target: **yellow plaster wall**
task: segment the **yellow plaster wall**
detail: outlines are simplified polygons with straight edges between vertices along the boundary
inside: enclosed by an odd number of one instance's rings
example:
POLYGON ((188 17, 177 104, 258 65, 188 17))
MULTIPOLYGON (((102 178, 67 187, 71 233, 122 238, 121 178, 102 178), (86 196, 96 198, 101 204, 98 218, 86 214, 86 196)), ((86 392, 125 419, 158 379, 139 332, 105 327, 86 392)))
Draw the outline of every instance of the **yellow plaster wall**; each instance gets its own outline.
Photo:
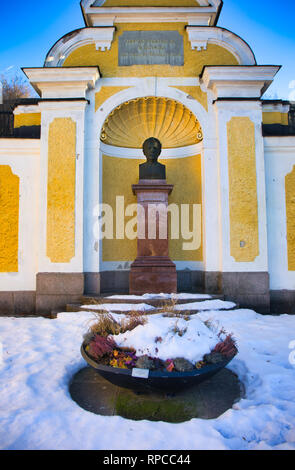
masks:
POLYGON ((229 51, 222 47, 214 44, 208 44, 207 50, 198 51, 192 50, 190 41, 185 30, 186 23, 165 23, 155 24, 142 23, 138 24, 116 24, 117 29, 110 51, 97 51, 94 44, 83 46, 73 51, 65 60, 64 66, 99 66, 101 73, 103 77, 144 77, 148 76, 163 77, 176 77, 199 76, 202 71, 204 65, 238 65, 238 61, 229 51), (150 30, 157 31, 172 30, 179 31, 184 38, 184 66, 156 65, 148 65, 118 66, 118 37, 125 31, 135 31, 133 30, 150 31, 150 30))
POLYGON ((263 124, 277 124, 288 125, 288 113, 272 112, 263 112, 263 124))
POLYGON ((20 181, 18 176, 13 174, 9 165, 0 165, 0 272, 18 272, 18 251, 19 229, 19 189, 20 181))
POLYGON ((97 111, 102 105, 106 100, 115 94, 120 92, 121 91, 131 87, 121 86, 102 86, 100 91, 99 92, 95 94, 95 111, 97 111))
POLYGON ((68 263, 75 255, 75 195, 76 161, 76 123, 70 118, 56 118, 50 125, 49 129, 48 150, 48 179, 47 202, 47 255, 53 263, 68 263))
MULTIPOLYGON (((201 155, 192 157, 172 159, 160 159, 160 162, 166 165, 167 179, 168 183, 175 185, 172 193, 169 197, 169 204, 173 203, 182 204, 202 204, 201 167, 201 155)), ((125 209, 128 204, 133 204, 137 202, 136 196, 133 195, 131 186, 138 182, 138 165, 144 161, 141 159, 131 159, 111 157, 103 155, 103 202, 112 206, 115 215, 116 200, 116 196, 125 196, 125 209)), ((137 252, 137 244, 136 240, 105 240, 103 242, 103 261, 132 261, 136 258, 137 252)), ((181 238, 178 240, 170 240, 169 244, 170 250, 170 257, 175 261, 203 261, 203 247, 201 246, 199 250, 191 251, 183 251, 182 246, 183 242, 188 242, 181 238)), ((133 217, 125 217, 125 223, 133 217)), ((192 207, 190 213, 190 221, 192 221, 192 207)), ((116 229, 114 221, 114 234, 116 229)))
POLYGON ((289 271, 295 271, 295 164, 292 171, 292 172, 286 175, 285 181, 286 203, 287 227, 287 235, 288 257, 288 267, 289 271))
POLYGON ((255 142, 255 127, 253 122, 247 117, 234 117, 227 124, 228 144, 229 195, 230 215, 230 240, 231 254, 237 262, 249 262, 254 261, 259 254, 258 210, 257 189, 256 163, 255 142), (244 247, 239 246, 241 242, 245 243, 244 247))
POLYGON ((208 98, 207 93, 203 92, 199 86, 174 86, 171 88, 175 88, 180 90, 196 100, 208 111, 208 98))
POLYGON ((18 114, 14 115, 14 127, 17 128, 24 126, 40 126, 41 124, 41 113, 21 113, 23 114, 18 114))

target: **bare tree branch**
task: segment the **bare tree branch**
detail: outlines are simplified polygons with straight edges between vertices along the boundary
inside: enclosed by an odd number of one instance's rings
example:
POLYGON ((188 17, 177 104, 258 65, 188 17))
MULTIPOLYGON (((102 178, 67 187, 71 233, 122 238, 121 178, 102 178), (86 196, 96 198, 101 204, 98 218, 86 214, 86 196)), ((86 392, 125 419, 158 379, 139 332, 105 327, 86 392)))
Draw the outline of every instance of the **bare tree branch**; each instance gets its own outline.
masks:
POLYGON ((21 76, 17 75, 11 78, 7 78, 5 75, 1 75, 0 80, 2 84, 3 94, 3 102, 13 101, 22 98, 27 98, 31 96, 31 91, 29 86, 21 76))

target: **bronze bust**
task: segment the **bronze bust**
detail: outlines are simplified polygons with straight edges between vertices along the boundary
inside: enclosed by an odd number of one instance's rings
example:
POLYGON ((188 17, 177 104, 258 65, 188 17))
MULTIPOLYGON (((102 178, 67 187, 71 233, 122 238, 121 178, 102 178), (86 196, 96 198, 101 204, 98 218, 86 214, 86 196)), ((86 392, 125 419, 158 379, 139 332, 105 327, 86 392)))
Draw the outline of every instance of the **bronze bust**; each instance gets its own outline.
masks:
POLYGON ((157 138, 151 137, 145 141, 143 145, 143 152, 147 159, 146 163, 139 165, 139 176, 140 180, 145 179, 159 179, 166 180, 166 167, 158 162, 158 158, 161 153, 162 147, 161 143, 157 138))

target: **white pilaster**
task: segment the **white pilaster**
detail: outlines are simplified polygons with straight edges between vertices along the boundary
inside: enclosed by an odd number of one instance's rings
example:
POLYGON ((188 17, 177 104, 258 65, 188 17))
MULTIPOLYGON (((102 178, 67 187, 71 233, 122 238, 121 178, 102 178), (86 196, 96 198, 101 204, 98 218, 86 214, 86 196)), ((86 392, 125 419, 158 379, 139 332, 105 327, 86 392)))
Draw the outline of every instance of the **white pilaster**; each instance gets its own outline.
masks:
POLYGON ((41 128, 41 148, 40 171, 40 187, 39 202, 40 206, 39 215, 39 259, 38 272, 63 272, 78 273, 83 272, 83 223, 84 161, 85 144, 84 140, 85 130, 85 109, 87 105, 87 100, 78 100, 76 101, 60 101, 40 102, 40 108, 42 113, 41 128), (75 203, 75 257, 68 263, 52 263, 50 259, 46 256, 47 248, 47 196, 48 174, 48 142, 49 130, 50 124, 57 118, 71 118, 76 124, 76 180, 75 203))
POLYGON ((219 173, 220 211, 220 218, 222 238, 222 261, 221 263, 223 272, 268 272, 267 239, 266 200, 264 157, 264 147, 261 127, 262 119, 261 101, 236 101, 216 101, 215 106, 216 117, 218 128, 218 145, 219 173), (227 123, 234 117, 247 117, 254 123, 255 129, 255 146, 256 166, 257 188, 259 247, 259 254, 253 262, 238 262, 231 256, 230 249, 230 219, 229 196, 229 176, 228 153, 228 146, 227 123))

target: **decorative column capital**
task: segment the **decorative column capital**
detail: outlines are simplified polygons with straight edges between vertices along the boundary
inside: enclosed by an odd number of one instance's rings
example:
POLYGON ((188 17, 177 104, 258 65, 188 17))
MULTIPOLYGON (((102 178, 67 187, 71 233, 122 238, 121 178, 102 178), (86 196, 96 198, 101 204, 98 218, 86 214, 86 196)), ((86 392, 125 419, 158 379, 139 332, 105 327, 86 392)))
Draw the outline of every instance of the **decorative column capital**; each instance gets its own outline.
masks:
POLYGON ((44 99, 78 98, 85 98, 88 89, 93 89, 100 76, 99 68, 94 66, 95 67, 58 67, 36 68, 24 68, 23 70, 25 74, 38 94, 44 99))

